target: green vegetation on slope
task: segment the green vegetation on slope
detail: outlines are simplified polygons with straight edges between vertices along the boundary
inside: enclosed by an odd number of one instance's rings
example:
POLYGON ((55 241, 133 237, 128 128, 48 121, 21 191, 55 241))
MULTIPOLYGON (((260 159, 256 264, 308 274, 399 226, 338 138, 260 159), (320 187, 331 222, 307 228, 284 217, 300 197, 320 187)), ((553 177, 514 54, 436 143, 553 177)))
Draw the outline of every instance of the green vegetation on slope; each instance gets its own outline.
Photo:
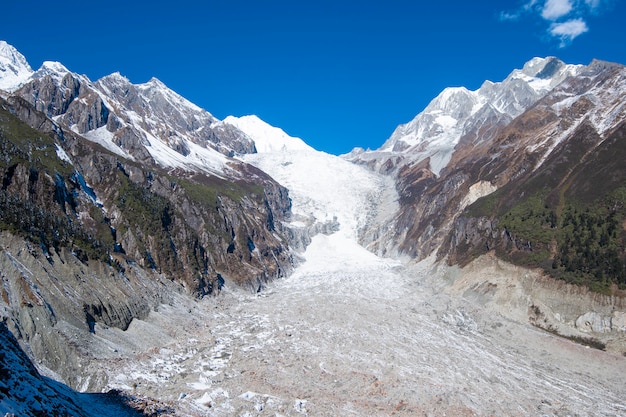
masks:
MULTIPOLYGON (((486 217, 493 220, 504 239, 488 241, 486 247, 495 249, 498 256, 520 265, 541 268, 555 277, 575 284, 587 286, 595 291, 608 293, 613 285, 626 290, 626 171, 624 164, 626 157, 626 123, 604 139, 599 138, 593 127, 585 124, 557 149, 537 171, 524 176, 477 201, 466 210, 463 217, 476 218, 486 217)), ((484 252, 484 248, 475 247, 459 248, 471 256, 484 252)))
POLYGON ((500 218, 499 226, 510 236, 521 242, 521 250, 512 250, 511 244, 497 249, 498 255, 519 264, 534 267, 541 267, 557 278, 576 284, 588 286, 595 291, 604 292, 613 284, 617 284, 620 288, 626 288, 626 266, 624 248, 626 237, 622 225, 626 218, 626 188, 621 188, 593 204, 582 205, 576 202, 566 202, 558 213, 556 208, 549 207, 542 196, 535 195, 514 206, 500 218))

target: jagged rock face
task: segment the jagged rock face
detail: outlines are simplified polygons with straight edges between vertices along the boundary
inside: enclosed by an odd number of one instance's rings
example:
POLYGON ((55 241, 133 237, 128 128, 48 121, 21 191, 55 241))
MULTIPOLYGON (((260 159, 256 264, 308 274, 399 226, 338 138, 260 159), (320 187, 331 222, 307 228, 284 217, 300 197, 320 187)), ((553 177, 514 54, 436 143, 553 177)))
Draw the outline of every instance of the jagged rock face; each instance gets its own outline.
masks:
POLYGON ((161 141, 176 152, 184 156, 190 155, 190 144, 208 147, 228 156, 238 153, 255 153, 254 142, 233 126, 221 124, 208 112, 194 105, 169 89, 155 78, 144 84, 134 85, 116 72, 93 83, 85 77, 76 75, 59 65, 49 64, 34 74, 29 82, 15 92, 38 110, 78 133, 96 141, 109 137, 124 152, 143 163, 154 163, 146 149, 152 136, 161 141))
POLYGON ((44 252, 36 245, 3 231, 0 237, 1 250, 0 257, 2 288, 2 316, 7 319, 9 328, 27 344, 32 354, 47 368, 54 370, 65 382, 74 387, 80 386, 82 382, 82 367, 91 354, 75 343, 78 334, 95 333, 95 325, 126 329, 133 319, 142 319, 160 303, 168 301, 168 292, 177 290, 174 285, 158 274, 124 263, 123 270, 93 259, 82 261, 73 253, 65 248, 44 252))
POLYGON ((51 117, 57 116, 66 112, 71 104, 81 93, 81 82, 71 74, 67 73, 58 84, 52 76, 47 75, 25 85, 20 89, 18 94, 29 102, 36 109, 51 117))
MULTIPOLYGON (((225 273, 235 281, 241 283, 261 281, 284 274, 290 265, 285 243, 279 238, 281 220, 290 214, 290 202, 286 190, 261 171, 249 165, 238 163, 234 166, 247 180, 228 181, 221 178, 195 173, 180 172, 176 175, 166 174, 155 168, 150 169, 125 160, 70 132, 65 133, 62 144, 76 168, 75 179, 62 178, 66 200, 62 205, 68 205, 86 226, 103 227, 92 212, 106 213, 106 226, 114 229, 119 248, 145 267, 154 267, 177 276, 193 291, 199 291, 198 279, 214 281, 217 273, 225 273), (247 271, 229 266, 241 260, 250 264, 247 271), (94 195, 103 208, 96 207, 94 195)), ((43 206, 52 207, 46 199, 58 192, 59 185, 44 175, 33 181, 33 171, 19 165, 12 169, 10 179, 5 173, 5 188, 7 193, 20 196, 43 206), (42 193, 32 192, 41 183, 42 193)), ((31 121, 39 125, 46 119, 42 116, 31 116, 31 121)), ((13 108, 20 108, 20 102, 15 100, 13 108)), ((64 208, 57 212, 65 214, 68 210, 64 208)), ((28 110, 14 110, 24 114, 28 110)))

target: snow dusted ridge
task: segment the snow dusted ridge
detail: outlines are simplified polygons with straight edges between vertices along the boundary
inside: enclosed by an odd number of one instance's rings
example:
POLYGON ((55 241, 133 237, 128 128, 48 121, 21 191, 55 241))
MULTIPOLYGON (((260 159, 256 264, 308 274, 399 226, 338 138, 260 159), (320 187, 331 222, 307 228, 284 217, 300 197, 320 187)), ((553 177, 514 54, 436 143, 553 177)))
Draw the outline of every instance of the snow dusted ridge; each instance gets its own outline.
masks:
POLYGON ((545 58, 535 58, 525 64, 522 70, 514 70, 504 81, 497 83, 486 81, 477 91, 471 91, 463 87, 446 88, 419 114, 409 123, 398 126, 392 135, 375 154, 386 153, 407 155, 412 161, 418 162, 430 157, 431 171, 437 175, 448 163, 456 145, 464 134, 470 129, 480 125, 482 121, 498 119, 508 121, 522 113, 527 107, 545 95, 565 79, 580 72, 584 67, 580 65, 567 65, 552 56, 545 58))
POLYGON ((125 149, 119 146, 118 134, 126 128, 133 129, 152 158, 160 165, 165 167, 207 172, 220 175, 228 170, 227 165, 228 158, 217 150, 207 145, 206 140, 201 140, 208 134, 206 130, 217 121, 210 113, 187 100, 167 87, 155 77, 145 83, 135 85, 118 72, 102 78, 92 86, 108 109, 117 109, 115 117, 120 126, 113 131, 106 125, 82 134, 89 139, 96 141, 111 150, 123 156, 132 158, 125 149))
POLYGON ((551 98, 551 106, 557 114, 562 126, 555 126, 552 131, 545 135, 544 139, 529 147, 529 151, 535 151, 548 143, 547 150, 537 164, 538 167, 560 143, 571 135, 583 122, 587 121, 592 124, 600 136, 606 137, 607 133, 618 126, 626 117, 626 104, 622 98, 626 95, 626 67, 600 61, 594 61, 585 71, 581 73, 579 78, 586 78, 595 84, 581 95, 579 86, 580 80, 565 81, 551 98), (572 106, 581 101, 586 101, 593 104, 593 110, 581 114, 575 120, 566 115, 572 106), (601 70, 606 66, 613 67, 617 74, 607 83, 598 83, 592 80, 597 72, 601 70))
POLYGON ((227 178, 238 177, 237 162, 228 157, 238 153, 254 152, 254 145, 251 139, 233 125, 222 123, 207 111, 185 99, 155 78, 141 84, 133 84, 118 72, 111 74, 93 82, 83 75, 75 74, 59 62, 45 61, 37 71, 33 71, 23 55, 5 41, 0 41, 0 89, 19 95, 59 124, 65 124, 73 131, 127 159, 149 163, 153 161, 167 169, 179 168, 188 171, 202 172, 227 178))

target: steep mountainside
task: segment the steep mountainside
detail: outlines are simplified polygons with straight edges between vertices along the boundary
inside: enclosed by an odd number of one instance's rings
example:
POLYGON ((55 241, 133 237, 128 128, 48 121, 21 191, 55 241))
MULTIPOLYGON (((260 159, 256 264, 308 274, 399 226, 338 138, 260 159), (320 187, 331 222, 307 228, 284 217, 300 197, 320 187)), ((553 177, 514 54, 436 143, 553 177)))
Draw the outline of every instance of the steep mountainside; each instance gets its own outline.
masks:
POLYGON ((625 244, 623 200, 625 172, 623 162, 623 125, 626 118, 626 69, 620 65, 595 60, 588 66, 568 66, 553 58, 531 60, 521 71, 516 70, 502 83, 484 85, 476 92, 459 89, 445 91, 408 125, 400 127, 379 151, 351 153, 348 158, 395 174, 401 206, 397 219, 397 243, 402 252, 421 259, 436 251, 451 262, 465 263, 479 254, 499 247, 497 253, 509 260, 528 266, 542 266, 557 276, 579 283, 596 282, 593 288, 605 288, 612 283, 624 285, 625 244), (579 228, 581 221, 590 224, 584 231, 579 228), (420 128, 434 125, 435 132, 420 128), (486 195, 491 195, 471 206, 476 200, 486 195), (440 123, 451 121, 447 128, 440 123), (447 155, 441 158, 442 148, 447 155))
POLYGON ((111 392, 104 394, 81 394, 74 391, 60 383, 39 373, 28 357, 22 350, 14 336, 8 329, 5 323, 0 322, 0 409, 8 415, 31 417, 46 415, 67 416, 74 416, 78 417, 98 415, 103 416, 139 416, 144 415, 127 405, 129 399, 121 396, 115 392, 111 392))
MULTIPOLYGON (((173 292, 183 292, 195 297, 218 293, 224 285, 238 285, 253 291, 269 280, 286 275, 294 266, 286 223, 290 217, 291 202, 287 190, 258 168, 227 156, 255 150, 253 141, 234 126, 222 123, 154 80, 138 87, 116 74, 93 83, 55 63, 47 63, 21 81, 0 99, 0 241, 1 314, 12 331, 27 343, 34 356, 74 388, 90 385, 81 379, 80 369, 91 354, 80 340, 89 340, 98 325, 126 329, 134 319, 143 318, 173 292)), ((13 48, 11 57, 21 56, 13 48)))
MULTIPOLYGON (((526 266, 540 266, 556 276, 573 282, 587 284, 599 290, 613 284, 626 285, 626 277, 624 244, 626 237, 623 221, 626 213, 623 208, 625 203, 626 172, 624 168, 624 123, 626 119, 626 72, 624 67, 595 61, 577 77, 565 81, 510 124, 490 146, 491 153, 499 152, 500 158, 476 160, 469 163, 477 174, 473 181, 484 181, 503 188, 468 209, 467 214, 485 216, 494 223, 494 234, 501 234, 503 246, 490 242, 473 242, 471 253, 480 247, 484 250, 498 247, 497 254, 526 266), (526 151, 514 154, 506 149, 514 143, 526 151)), ((463 150, 466 156, 457 163, 467 167, 470 152, 468 143, 463 150)), ((451 260, 455 260, 459 252, 451 249, 451 260)))

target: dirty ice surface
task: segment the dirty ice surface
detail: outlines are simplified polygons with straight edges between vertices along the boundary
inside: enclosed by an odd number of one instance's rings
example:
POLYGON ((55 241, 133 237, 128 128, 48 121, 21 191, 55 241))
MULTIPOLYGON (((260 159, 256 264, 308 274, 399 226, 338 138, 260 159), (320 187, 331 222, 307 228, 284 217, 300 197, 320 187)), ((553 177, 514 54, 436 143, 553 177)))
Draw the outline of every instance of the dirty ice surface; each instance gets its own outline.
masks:
MULTIPOLYGON (((268 285, 267 290, 255 295, 236 288, 227 288, 219 297, 196 301, 182 297, 152 313, 145 322, 134 320, 126 335, 153 346, 127 355, 120 351, 120 360, 100 362, 109 379, 107 388, 118 388, 140 398, 154 398, 153 411, 180 416, 318 416, 413 415, 602 416, 626 415, 626 358, 577 345, 523 324, 512 322, 464 301, 452 299, 432 289, 442 268, 429 259, 416 265, 403 265, 396 261, 379 258, 357 245, 353 234, 344 230, 329 236, 317 235, 303 255, 306 260, 291 276, 268 285)), ((368 202, 360 201, 354 207, 368 207, 368 202)), ((342 227, 356 227, 357 223, 345 222, 342 227)))
POLYGON ((304 415, 484 415, 607 416, 626 415, 625 358, 580 346, 524 325, 487 315, 482 311, 433 293, 421 278, 434 273, 428 261, 406 270, 390 261, 379 259, 331 236, 317 236, 305 254, 308 261, 289 278, 275 283, 257 296, 232 289, 219 300, 206 300, 191 306, 165 306, 148 319, 160 322, 163 331, 178 334, 170 345, 148 350, 129 360, 121 361, 108 370, 111 388, 121 388, 137 395, 159 399, 164 409, 175 415, 209 416, 304 415))

